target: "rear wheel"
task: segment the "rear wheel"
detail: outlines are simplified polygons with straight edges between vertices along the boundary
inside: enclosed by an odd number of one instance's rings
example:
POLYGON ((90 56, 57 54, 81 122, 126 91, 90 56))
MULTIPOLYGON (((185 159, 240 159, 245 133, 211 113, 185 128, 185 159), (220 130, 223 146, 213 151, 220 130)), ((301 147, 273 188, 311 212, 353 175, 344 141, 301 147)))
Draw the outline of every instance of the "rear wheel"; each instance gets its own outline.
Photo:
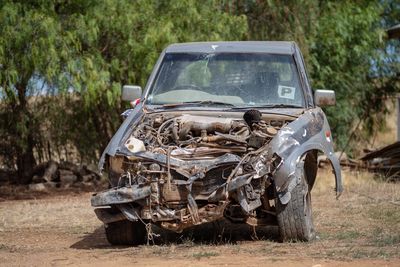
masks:
POLYGON ((277 197, 276 202, 276 208, 280 237, 282 241, 309 241, 315 238, 315 234, 312 215, 311 194, 309 187, 303 173, 301 181, 292 191, 290 200, 287 204, 283 205, 277 197))
POLYGON ((105 225, 105 231, 108 242, 113 245, 137 245, 144 244, 146 240, 146 229, 144 224, 140 221, 134 222, 127 220, 122 220, 124 221, 119 221, 111 223, 105 225))

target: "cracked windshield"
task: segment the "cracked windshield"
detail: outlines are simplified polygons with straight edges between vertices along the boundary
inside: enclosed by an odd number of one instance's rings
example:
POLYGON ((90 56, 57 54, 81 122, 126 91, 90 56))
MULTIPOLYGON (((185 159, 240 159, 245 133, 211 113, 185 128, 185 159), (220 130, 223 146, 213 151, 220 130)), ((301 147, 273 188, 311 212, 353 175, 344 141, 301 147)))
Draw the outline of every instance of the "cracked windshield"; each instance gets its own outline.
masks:
POLYGON ((166 55, 155 81, 148 96, 148 104, 157 105, 180 104, 191 104, 198 103, 204 105, 217 105, 237 107, 266 106, 275 106, 304 107, 304 99, 297 69, 292 56, 254 53, 218 53, 214 54, 194 53, 171 53, 166 55))

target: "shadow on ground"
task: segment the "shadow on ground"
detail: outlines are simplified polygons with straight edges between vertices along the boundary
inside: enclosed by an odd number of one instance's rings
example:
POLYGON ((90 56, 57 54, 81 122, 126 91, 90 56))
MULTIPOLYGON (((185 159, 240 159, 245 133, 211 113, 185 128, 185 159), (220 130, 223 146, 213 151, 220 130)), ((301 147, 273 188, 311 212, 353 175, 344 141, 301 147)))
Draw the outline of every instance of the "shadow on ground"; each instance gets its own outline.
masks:
MULTIPOLYGON (((153 225, 152 229, 153 233, 153 240, 149 240, 149 245, 164 245, 188 243, 201 244, 211 244, 215 245, 234 244, 241 241, 264 240, 270 240, 278 242, 278 231, 277 227, 273 226, 254 227, 246 224, 233 224, 226 220, 220 220, 210 223, 208 223, 193 227, 186 230, 181 233, 175 233, 153 225)), ((103 227, 99 227, 92 233, 86 235, 79 241, 70 246, 71 248, 80 249, 99 249, 122 248, 126 248, 123 246, 113 246, 109 244, 105 236, 104 229, 103 227)))
POLYGON ((80 249, 98 249, 105 248, 109 249, 110 245, 107 240, 105 235, 104 228, 105 227, 99 227, 92 233, 86 234, 82 239, 75 243, 70 246, 71 248, 80 249))

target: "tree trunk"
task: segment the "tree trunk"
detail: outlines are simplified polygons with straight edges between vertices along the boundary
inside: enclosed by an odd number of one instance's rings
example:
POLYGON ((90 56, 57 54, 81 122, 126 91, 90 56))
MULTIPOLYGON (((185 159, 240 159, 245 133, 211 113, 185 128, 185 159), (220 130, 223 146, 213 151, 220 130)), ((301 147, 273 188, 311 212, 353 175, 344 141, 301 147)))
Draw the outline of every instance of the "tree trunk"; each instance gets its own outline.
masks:
POLYGON ((32 176, 33 171, 36 164, 33 151, 35 141, 33 136, 31 123, 32 123, 31 117, 32 117, 28 109, 28 104, 26 98, 26 89, 27 83, 21 83, 16 86, 18 93, 18 104, 15 106, 14 111, 16 115, 16 121, 15 123, 19 125, 16 128, 16 134, 15 138, 20 138, 19 142, 16 142, 17 159, 16 161, 17 165, 18 183, 22 184, 26 184, 31 182, 32 176))
POLYGON ((28 147, 24 152, 20 153, 18 153, 17 158, 18 179, 18 183, 22 184, 26 184, 31 183, 33 170, 36 164, 36 162, 33 153, 33 147, 28 147))

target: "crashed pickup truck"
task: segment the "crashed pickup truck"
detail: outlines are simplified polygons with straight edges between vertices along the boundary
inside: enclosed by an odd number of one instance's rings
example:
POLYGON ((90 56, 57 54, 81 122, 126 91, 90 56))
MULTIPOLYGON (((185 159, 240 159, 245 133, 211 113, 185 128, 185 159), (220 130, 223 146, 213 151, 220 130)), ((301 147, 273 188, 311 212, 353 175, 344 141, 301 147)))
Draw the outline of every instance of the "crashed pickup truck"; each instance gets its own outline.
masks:
POLYGON ((315 236, 312 214, 311 195, 317 172, 317 153, 323 153, 329 159, 334 171, 337 197, 342 191, 340 164, 334 154, 331 131, 324 113, 319 106, 335 105, 334 91, 311 89, 301 53, 297 45, 292 42, 208 42, 175 44, 168 46, 161 54, 143 92, 139 86, 123 86, 122 99, 136 103, 135 107, 123 113, 125 119, 101 156, 98 168, 107 170, 110 186, 108 190, 94 194, 91 199, 96 215, 105 225, 107 239, 112 244, 139 245, 147 240, 152 224, 179 233, 187 228, 225 218, 234 223, 244 223, 254 226, 277 225, 282 241, 292 240, 309 241, 315 236))

